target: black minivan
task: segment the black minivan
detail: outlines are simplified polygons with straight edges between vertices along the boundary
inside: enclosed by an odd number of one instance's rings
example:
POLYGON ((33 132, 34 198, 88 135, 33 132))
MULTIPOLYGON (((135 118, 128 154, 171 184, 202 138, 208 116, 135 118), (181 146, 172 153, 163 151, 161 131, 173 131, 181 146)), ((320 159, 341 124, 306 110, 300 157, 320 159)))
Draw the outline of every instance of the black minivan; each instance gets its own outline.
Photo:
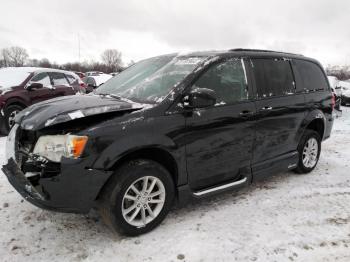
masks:
POLYGON ((321 142, 330 136, 333 123, 334 98, 322 66, 315 60, 300 55, 262 50, 234 49, 220 52, 196 52, 183 55, 171 54, 143 60, 119 74, 88 95, 62 97, 39 103, 27 108, 18 115, 7 141, 7 163, 2 169, 9 181, 23 197, 33 204, 42 208, 66 212, 87 212, 94 207, 100 210, 101 216, 112 229, 127 235, 138 235, 149 231, 158 225, 165 218, 175 199, 181 203, 227 190, 236 190, 268 175, 288 170, 304 173, 312 171, 318 162, 321 149, 321 142))

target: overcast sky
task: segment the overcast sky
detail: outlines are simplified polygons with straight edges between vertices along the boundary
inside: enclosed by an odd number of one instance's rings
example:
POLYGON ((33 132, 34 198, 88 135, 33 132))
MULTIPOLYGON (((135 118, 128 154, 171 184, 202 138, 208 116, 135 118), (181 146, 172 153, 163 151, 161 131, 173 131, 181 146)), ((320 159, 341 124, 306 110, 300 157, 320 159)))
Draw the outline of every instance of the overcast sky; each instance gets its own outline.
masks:
POLYGON ((228 49, 237 47, 271 49, 300 53, 320 60, 325 66, 329 64, 350 64, 350 0, 297 0, 289 1, 267 0, 261 1, 237 0, 178 0, 174 1, 146 0, 138 1, 98 0, 94 1, 80 0, 3 0, 0 4, 0 48, 16 45, 26 48, 31 58, 48 58, 59 63, 79 61, 78 37, 80 39, 81 61, 98 60, 103 50, 113 48, 121 51, 125 62, 176 51, 228 49))

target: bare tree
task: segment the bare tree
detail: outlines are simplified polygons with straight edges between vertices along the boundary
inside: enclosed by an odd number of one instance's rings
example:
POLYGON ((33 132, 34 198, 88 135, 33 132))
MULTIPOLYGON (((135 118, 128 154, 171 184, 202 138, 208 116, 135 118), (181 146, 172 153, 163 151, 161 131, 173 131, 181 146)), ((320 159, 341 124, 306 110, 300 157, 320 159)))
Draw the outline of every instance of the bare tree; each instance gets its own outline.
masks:
POLYGON ((26 49, 17 46, 13 46, 13 47, 6 48, 2 50, 2 59, 5 67, 6 66, 12 66, 16 67, 23 66, 29 57, 27 52, 26 49))
POLYGON ((334 66, 328 65, 328 68, 327 66, 326 71, 327 75, 334 76, 335 76, 340 80, 345 80, 350 79, 350 67, 349 65, 339 66, 334 66))
POLYGON ((106 65, 109 72, 108 73, 119 71, 122 67, 122 57, 121 59, 122 53, 115 49, 107 49, 102 53, 101 58, 104 64, 106 65))
POLYGON ((49 68, 53 68, 53 66, 51 62, 50 63, 49 59, 45 58, 43 58, 39 61, 38 66, 40 67, 49 68))

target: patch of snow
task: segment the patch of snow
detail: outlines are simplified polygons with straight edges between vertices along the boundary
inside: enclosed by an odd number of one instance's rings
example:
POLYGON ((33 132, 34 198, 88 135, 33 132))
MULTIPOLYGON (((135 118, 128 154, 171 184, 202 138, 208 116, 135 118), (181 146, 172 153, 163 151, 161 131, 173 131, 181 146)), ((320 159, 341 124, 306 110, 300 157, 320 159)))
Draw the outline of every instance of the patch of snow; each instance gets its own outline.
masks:
POLYGON ((178 65, 195 65, 199 63, 204 59, 200 57, 190 57, 186 59, 180 59, 178 60, 173 64, 178 65))
POLYGON ((14 68, 10 67, 8 68, 1 68, 0 71, 0 90, 4 90, 4 92, 7 92, 9 87, 16 86, 17 86, 24 82, 29 75, 31 74, 31 70, 23 70, 23 68, 14 68))
POLYGON ((121 122, 119 123, 121 124, 125 126, 126 126, 132 123, 144 120, 144 117, 142 116, 140 117, 130 118, 129 120, 121 122))
POLYGON ((223 101, 220 102, 215 104, 215 106, 225 105, 226 103, 223 101))
POLYGON ((201 112, 198 108, 197 110, 194 110, 193 113, 198 116, 200 117, 201 116, 201 112))
POLYGON ((220 59, 220 57, 218 56, 214 56, 216 57, 212 57, 208 59, 202 64, 197 67, 194 71, 194 73, 196 73, 200 71, 204 68, 211 63, 212 63, 220 59))
POLYGON ((169 100, 172 101, 175 99, 175 91, 171 91, 169 95, 169 100))
POLYGON ((71 113, 68 113, 69 117, 73 120, 73 119, 82 118, 84 117, 84 115, 82 111, 80 110, 78 110, 71 113))
POLYGON ((52 117, 54 118, 48 119, 45 123, 45 127, 50 126, 56 119, 56 117, 52 117))

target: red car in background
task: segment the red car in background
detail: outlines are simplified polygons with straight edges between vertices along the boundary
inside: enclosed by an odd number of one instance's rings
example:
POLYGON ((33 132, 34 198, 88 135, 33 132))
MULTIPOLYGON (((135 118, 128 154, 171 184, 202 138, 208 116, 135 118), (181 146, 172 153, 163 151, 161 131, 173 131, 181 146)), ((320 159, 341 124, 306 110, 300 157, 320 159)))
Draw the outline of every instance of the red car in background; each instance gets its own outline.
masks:
POLYGON ((9 131, 14 123, 14 119, 18 112, 31 105, 36 103, 57 97, 71 95, 78 93, 86 93, 85 85, 79 77, 75 73, 67 71, 53 69, 28 67, 19 67, 15 68, 9 67, 0 69, 0 132, 6 135, 9 131))
POLYGON ((83 79, 85 76, 86 75, 82 72, 73 72, 81 78, 79 79, 83 79))

